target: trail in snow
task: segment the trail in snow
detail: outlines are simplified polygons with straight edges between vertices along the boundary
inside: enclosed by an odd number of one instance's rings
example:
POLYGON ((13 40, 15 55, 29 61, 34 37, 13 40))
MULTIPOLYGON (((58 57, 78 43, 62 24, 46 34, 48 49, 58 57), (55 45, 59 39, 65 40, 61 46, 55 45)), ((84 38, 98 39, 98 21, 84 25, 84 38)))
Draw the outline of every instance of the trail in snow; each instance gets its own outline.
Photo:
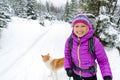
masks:
MULTIPOLYGON (((51 49, 49 48, 50 46, 54 49, 51 50, 55 50, 54 45, 56 45, 57 44, 49 45, 48 43, 52 42, 53 44, 54 40, 51 42, 50 39, 51 39, 55 36, 62 38, 59 36, 57 36, 56 32, 57 27, 56 29, 53 29, 54 26, 54 28, 58 25, 48 25, 51 27, 42 27, 39 25, 34 25, 39 23, 35 22, 36 21, 28 21, 24 19, 20 20, 22 19, 17 18, 13 18, 13 22, 9 24, 9 26, 3 34, 4 35, 3 37, 4 41, 3 41, 2 45, 5 46, 1 51, 3 53, 0 53, 0 64, 1 62, 0 71, 0 79, 3 80, 38 80, 38 79, 43 80, 49 79, 49 80, 53 79, 51 77, 47 77, 44 75, 49 74, 49 72, 44 65, 41 59, 40 52, 46 50, 44 51, 49 52, 52 54, 48 49, 48 51, 43 48, 45 47, 51 49), (36 75, 34 74, 32 73, 37 73, 36 75), (26 76, 29 75, 30 77, 26 76), (49 47, 47 46, 48 44, 49 46, 49 47), (33 77, 35 78, 33 79, 32 79, 33 77), (40 73, 43 72, 45 73, 40 73), (38 76, 40 75, 41 77, 38 76), (8 38, 8 42, 7 40, 8 38), (31 69, 32 68, 34 69, 31 69), (36 79, 35 77, 36 76, 36 79)), ((64 26, 60 26, 62 27, 57 29, 61 29, 64 31, 64 28, 61 28, 64 26)), ((58 42, 59 40, 56 39, 58 44, 58 42)), ((62 55, 64 54, 60 52, 62 55)), ((59 24, 61 24, 60 22, 59 24)), ((44 52, 43 54, 45 54, 44 52)), ((59 30, 57 31, 58 32, 59 30)))
MULTIPOLYGON (((53 28, 51 27, 49 28, 47 28, 44 32, 40 33, 36 39, 34 41, 33 39, 32 45, 30 42, 29 46, 26 47, 26 51, 25 49, 24 52, 20 53, 22 54, 20 55, 8 66, 7 65, 7 69, 6 67, 3 71, 2 70, 0 75, 4 75, 3 74, 7 72, 5 71, 7 71, 13 66, 17 63, 18 59, 19 60, 24 56, 30 51, 31 48, 32 50, 32 46, 33 47, 37 44, 38 40, 39 42, 41 38, 42 39, 47 33, 48 35, 48 32, 53 28)), ((17 45, 13 47, 6 52, 0 55, 0 57, 4 56, 8 56, 6 55, 9 54, 15 51, 17 46, 18 47, 21 45, 17 45)), ((14 26, 8 26, 11 27, 16 27, 16 25, 14 26)), ((16 23, 18 22, 15 23, 18 24, 20 22, 16 23)), ((24 22, 24 21, 23 20, 23 22, 24 22)), ((26 24, 26 26, 27 26, 27 25, 26 24)), ((24 29, 24 28, 23 27, 23 29, 24 29)), ((27 43, 27 45, 28 45, 28 44, 27 43)))

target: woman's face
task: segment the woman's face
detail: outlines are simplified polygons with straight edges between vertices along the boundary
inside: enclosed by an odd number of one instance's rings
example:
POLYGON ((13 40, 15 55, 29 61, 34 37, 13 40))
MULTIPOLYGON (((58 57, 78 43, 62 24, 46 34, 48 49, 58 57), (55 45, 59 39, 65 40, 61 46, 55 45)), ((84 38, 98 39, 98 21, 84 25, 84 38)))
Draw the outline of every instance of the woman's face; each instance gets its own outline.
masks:
POLYGON ((73 31, 74 33, 77 37, 81 37, 85 35, 85 33, 86 35, 89 29, 88 26, 82 23, 78 23, 74 25, 76 26, 73 27, 73 31))

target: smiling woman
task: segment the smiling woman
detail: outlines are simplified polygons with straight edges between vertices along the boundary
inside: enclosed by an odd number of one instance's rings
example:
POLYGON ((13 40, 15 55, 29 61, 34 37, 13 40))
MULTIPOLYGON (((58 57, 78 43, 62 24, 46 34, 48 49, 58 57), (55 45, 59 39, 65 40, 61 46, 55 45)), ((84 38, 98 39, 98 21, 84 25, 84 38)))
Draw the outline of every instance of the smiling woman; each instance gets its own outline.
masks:
POLYGON ((70 36, 71 37, 68 37, 65 44, 64 55, 65 55, 64 62, 64 67, 68 76, 69 77, 73 77, 73 80, 83 80, 81 79, 88 80, 98 80, 97 77, 97 68, 96 64, 97 62, 100 68, 103 79, 104 80, 112 80, 112 74, 108 59, 106 53, 102 44, 97 37, 93 36, 94 35, 94 31, 90 22, 88 18, 85 14, 79 14, 73 19, 72 24, 72 32, 70 36), (95 56, 88 54, 92 52, 88 49, 91 47, 95 48, 93 49, 95 56), (89 41, 92 37, 93 38, 93 42, 92 40, 93 45, 90 46, 89 41), (72 42, 71 40, 72 38, 72 42))
POLYGON ((74 28, 73 26, 74 31, 73 29, 74 34, 78 37, 81 37, 85 35, 85 33, 86 35, 89 29, 85 24, 81 23, 76 23, 78 24, 75 24, 74 28))

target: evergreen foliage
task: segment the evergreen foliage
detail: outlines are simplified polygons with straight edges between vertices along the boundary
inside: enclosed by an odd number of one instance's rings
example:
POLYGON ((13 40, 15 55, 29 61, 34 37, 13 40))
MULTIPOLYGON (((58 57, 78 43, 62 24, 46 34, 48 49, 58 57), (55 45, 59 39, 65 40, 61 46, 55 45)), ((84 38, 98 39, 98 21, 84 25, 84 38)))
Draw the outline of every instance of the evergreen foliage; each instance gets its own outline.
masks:
POLYGON ((27 16, 27 10, 26 5, 27 7, 27 1, 25 0, 10 0, 10 5, 14 11, 14 15, 24 18, 28 17, 27 16))
POLYGON ((0 28, 4 28, 7 27, 7 22, 11 21, 10 20, 10 16, 7 14, 10 14, 10 6, 8 5, 8 1, 6 0, 1 0, 0 3, 0 28), (4 4, 5 3, 7 4, 4 4))
POLYGON ((11 21, 10 20, 10 16, 5 14, 4 12, 0 12, 0 28, 6 28, 7 26, 7 22, 11 21))
POLYGON ((35 0, 27 0, 27 17, 34 20, 37 19, 36 8, 36 6, 37 4, 35 0))
POLYGON ((70 5, 68 1, 67 2, 65 6, 64 19, 67 23, 68 22, 70 21, 70 5))

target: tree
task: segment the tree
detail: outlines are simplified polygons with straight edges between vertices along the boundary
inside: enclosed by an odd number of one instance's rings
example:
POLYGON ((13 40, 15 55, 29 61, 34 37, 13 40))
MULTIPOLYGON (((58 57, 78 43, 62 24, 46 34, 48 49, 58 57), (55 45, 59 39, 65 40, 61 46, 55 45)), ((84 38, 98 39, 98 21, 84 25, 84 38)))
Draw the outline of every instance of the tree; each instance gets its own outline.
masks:
POLYGON ((50 11, 50 3, 48 2, 46 2, 46 9, 49 14, 50 11))
POLYGON ((97 23, 96 29, 95 32, 95 36, 97 36, 102 42, 104 46, 114 47, 118 47, 117 48, 120 52, 120 37, 117 35, 120 35, 120 26, 119 28, 120 24, 120 4, 116 4, 118 3, 118 0, 79 0, 79 4, 81 5, 80 9, 81 7, 84 11, 84 13, 90 13, 94 15, 95 15, 97 23), (114 32, 115 33, 110 33, 111 31, 110 32, 111 28, 114 32))
POLYGON ((0 3, 0 28, 4 28, 7 27, 7 22, 11 21, 10 20, 10 14, 9 16, 10 12, 10 6, 8 5, 8 1, 6 0, 1 0, 0 3))
POLYGON ((36 12, 37 6, 36 8, 37 5, 36 0, 27 0, 27 17, 35 20, 36 18, 37 20, 37 13, 36 15, 37 10, 36 12))
POLYGON ((69 22, 70 20, 69 16, 70 18, 70 5, 68 1, 67 2, 65 6, 64 19, 66 22, 69 22))
POLYGON ((10 14, 10 5, 8 3, 10 2, 7 0, 0 0, 0 12, 3 12, 8 14, 9 12, 10 14))
MULTIPOLYGON (((97 36, 101 39, 102 43, 106 46, 112 47, 116 47, 119 51, 120 53, 120 37, 117 35, 120 35, 120 27, 119 29, 120 22, 119 24, 120 16, 120 5, 117 5, 118 0, 110 0, 105 3, 106 4, 101 6, 103 7, 104 5, 104 10, 105 9, 103 13, 103 10, 102 10, 98 13, 104 17, 104 19, 101 19, 99 15, 98 17, 97 26, 96 36, 97 36), (113 32, 111 35, 110 31, 111 32, 110 30, 114 31, 113 32)), ((102 2, 100 3, 102 4, 102 2)))
POLYGON ((79 7, 78 0, 71 0, 69 11, 70 15, 69 13, 69 22, 71 23, 75 15, 77 15, 79 12, 79 7))
POLYGON ((14 11, 14 15, 17 15, 15 16, 26 18, 27 16, 26 12, 27 14, 27 8, 26 7, 27 3, 26 0, 9 0, 11 7, 14 11))

